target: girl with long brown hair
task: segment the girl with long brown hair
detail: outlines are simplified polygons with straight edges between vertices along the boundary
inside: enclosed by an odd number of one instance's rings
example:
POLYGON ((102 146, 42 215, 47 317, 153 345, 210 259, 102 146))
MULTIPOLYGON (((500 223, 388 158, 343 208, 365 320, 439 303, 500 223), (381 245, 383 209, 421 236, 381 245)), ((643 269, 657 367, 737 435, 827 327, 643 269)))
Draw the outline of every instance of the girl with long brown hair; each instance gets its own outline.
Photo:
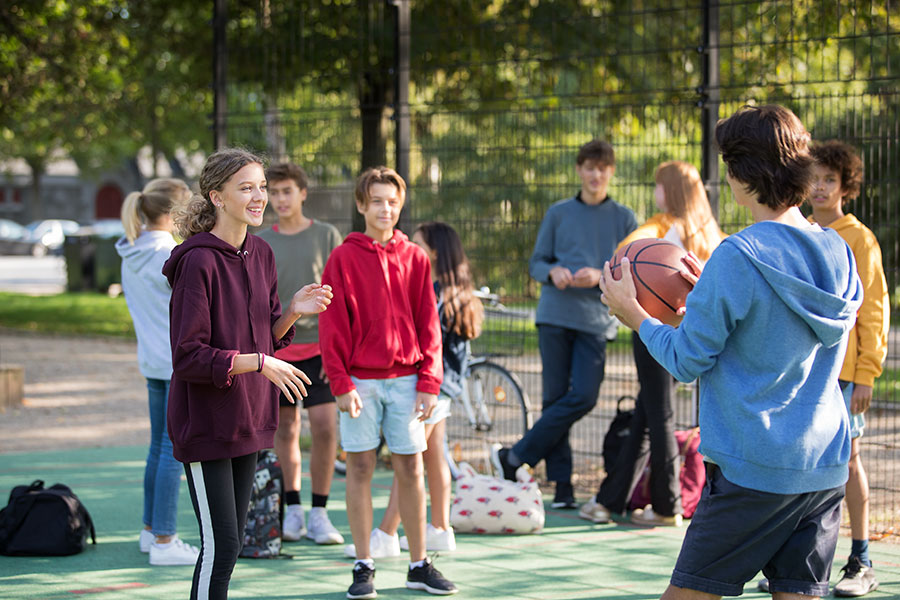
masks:
MULTIPOLYGON (((650 465, 649 490, 651 506, 635 509, 631 517, 632 523, 644 525, 681 525, 684 511, 679 478, 680 469, 679 452, 674 433, 673 378, 649 353, 637 333, 633 333, 633 352, 640 389, 636 399, 629 435, 614 465, 605 465, 607 474, 596 497, 581 507, 579 514, 582 518, 596 522, 609 522, 611 513, 624 513, 648 461, 650 465)), ((621 248, 638 239, 658 238, 672 242, 694 254, 701 263, 705 263, 724 236, 712 213, 701 177, 693 165, 680 161, 668 161, 656 168, 654 197, 659 211, 620 243, 621 248)))

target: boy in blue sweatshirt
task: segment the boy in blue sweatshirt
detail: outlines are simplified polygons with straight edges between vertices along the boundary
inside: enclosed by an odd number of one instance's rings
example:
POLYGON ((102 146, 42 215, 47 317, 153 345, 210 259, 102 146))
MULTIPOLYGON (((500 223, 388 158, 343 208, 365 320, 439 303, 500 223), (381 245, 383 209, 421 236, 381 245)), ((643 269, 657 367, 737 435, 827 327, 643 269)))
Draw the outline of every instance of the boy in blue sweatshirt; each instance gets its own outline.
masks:
POLYGON ((716 135, 735 202, 751 211, 755 224, 725 239, 708 261, 699 280, 686 273, 685 277, 697 283, 688 297, 682 323, 676 329, 650 317, 637 303, 629 267, 623 263, 624 278, 614 281, 606 265, 600 286, 610 311, 638 333, 654 358, 682 382, 700 379, 701 452, 707 461, 707 484, 686 536, 669 585, 662 597, 667 600, 741 595, 745 583, 762 570, 776 599, 826 595, 838 533, 850 448, 848 417, 838 382, 843 354, 863 295, 852 253, 837 233, 808 222, 798 208, 810 190, 812 161, 807 146, 809 137, 798 118, 786 108, 771 105, 743 108, 717 125, 716 135))

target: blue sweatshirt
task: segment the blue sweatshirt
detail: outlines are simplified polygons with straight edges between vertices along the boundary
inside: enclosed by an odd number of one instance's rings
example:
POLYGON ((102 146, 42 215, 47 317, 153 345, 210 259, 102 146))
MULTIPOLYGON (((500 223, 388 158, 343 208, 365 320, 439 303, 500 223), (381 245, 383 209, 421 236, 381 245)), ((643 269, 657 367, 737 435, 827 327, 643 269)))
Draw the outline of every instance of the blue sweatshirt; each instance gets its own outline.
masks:
POLYGON ((698 283, 687 297, 685 318, 677 329, 651 318, 643 322, 639 334, 656 360, 683 383, 699 378, 701 453, 720 467, 727 480, 744 487, 772 493, 793 494, 834 488, 847 482, 850 451, 848 414, 837 382, 848 337, 863 296, 851 250, 834 231, 815 226, 799 228, 765 220, 723 240, 706 265, 698 283))
POLYGON ((638 226, 633 211, 608 197, 599 205, 589 205, 580 200, 580 192, 577 196, 554 203, 548 210, 541 224, 529 265, 529 273, 537 281, 543 284, 536 314, 536 323, 550 325, 615 338, 619 321, 609 315, 608 309, 600 300, 601 293, 598 287, 586 288, 569 287, 561 291, 555 287, 549 277, 550 270, 557 265, 567 267, 573 274, 583 267, 603 268, 604 263, 612 257, 618 244, 638 226))
POLYGON ((170 380, 172 372, 171 349, 169 339, 169 305, 171 289, 162 269, 172 250, 178 244, 168 231, 144 231, 131 243, 124 237, 117 241, 115 247, 122 260, 121 270, 123 291, 133 322, 137 339, 137 352, 140 372, 148 379, 170 380))

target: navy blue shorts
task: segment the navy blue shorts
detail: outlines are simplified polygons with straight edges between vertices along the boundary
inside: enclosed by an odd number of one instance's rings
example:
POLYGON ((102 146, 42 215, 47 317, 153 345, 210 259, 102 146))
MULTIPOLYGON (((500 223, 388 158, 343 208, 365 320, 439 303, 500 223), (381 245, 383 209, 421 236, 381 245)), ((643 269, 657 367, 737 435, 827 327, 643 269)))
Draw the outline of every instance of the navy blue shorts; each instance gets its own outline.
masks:
POLYGON ((752 580, 761 569, 772 591, 819 596, 827 596, 829 578, 839 531, 841 502, 844 495, 844 486, 822 491, 786 495, 763 492, 738 486, 726 480, 718 466, 706 463, 707 480, 697 509, 686 532, 682 547, 670 583, 674 586, 724 596, 737 596, 742 594, 745 583, 752 580))
MULTIPOLYGON (((320 355, 301 361, 285 361, 298 368, 306 374, 312 382, 312 385, 306 385, 306 389, 309 394, 303 400, 303 407, 308 409, 309 407, 336 401, 331 392, 330 387, 320 376, 322 369, 322 360, 320 355)), ((287 399, 283 393, 279 393, 279 406, 294 406, 294 404, 287 399)))

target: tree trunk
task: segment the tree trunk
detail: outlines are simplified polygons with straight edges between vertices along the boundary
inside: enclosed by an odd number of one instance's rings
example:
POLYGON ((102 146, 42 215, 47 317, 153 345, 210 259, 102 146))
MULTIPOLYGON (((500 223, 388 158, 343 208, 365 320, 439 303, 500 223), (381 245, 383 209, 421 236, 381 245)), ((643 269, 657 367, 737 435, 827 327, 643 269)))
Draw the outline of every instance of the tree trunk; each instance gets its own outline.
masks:
POLYGON ((278 108, 277 94, 274 92, 267 91, 263 92, 264 114, 264 123, 266 143, 268 155, 270 159, 273 163, 282 162, 290 159, 287 152, 281 119, 278 108))
MULTIPOLYGON (((389 125, 389 117, 388 106, 392 98, 392 88, 388 77, 379 77, 377 73, 365 73, 359 92, 359 100, 361 116, 362 134, 361 171, 371 167, 387 165, 387 145, 389 125)), ((352 213, 353 231, 364 231, 365 227, 364 218, 359 214, 354 205, 352 213)))
POLYGON ((43 209, 41 193, 41 179, 45 171, 46 165, 46 160, 42 157, 30 156, 25 159, 31 170, 32 178, 31 187, 32 195, 29 209, 30 217, 30 221, 43 219, 43 209))

